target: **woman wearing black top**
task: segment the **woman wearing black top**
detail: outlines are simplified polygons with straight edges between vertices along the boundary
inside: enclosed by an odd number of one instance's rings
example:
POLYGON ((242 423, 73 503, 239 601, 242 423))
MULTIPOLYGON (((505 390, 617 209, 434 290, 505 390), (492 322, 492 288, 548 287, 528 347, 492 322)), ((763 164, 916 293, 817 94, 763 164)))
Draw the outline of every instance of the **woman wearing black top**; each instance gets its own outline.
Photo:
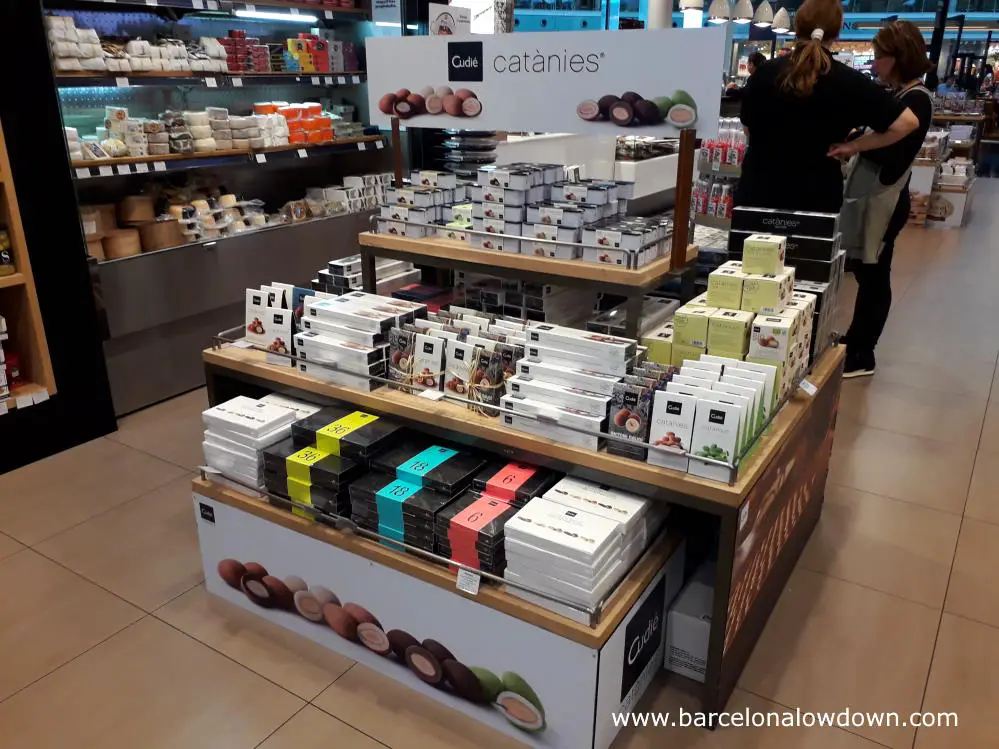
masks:
POLYGON ((747 83, 742 97, 741 120, 748 132, 748 146, 735 196, 735 204, 786 209, 839 213, 843 198, 843 178, 836 144, 842 144, 852 130, 868 126, 874 131, 848 147, 865 151, 893 144, 918 127, 918 119, 907 107, 860 73, 834 60, 826 46, 838 37, 844 20, 840 0, 807 0, 795 14, 796 46, 791 54, 761 65, 747 83))
MULTIPOLYGON (((895 144, 863 153, 854 168, 866 167, 877 176, 877 189, 892 185, 900 186, 893 212, 889 207, 883 210, 884 215, 890 215, 883 235, 882 246, 875 262, 858 262, 853 269, 858 285, 853 320, 846 335, 847 349, 844 378, 874 375, 875 366, 874 350, 888 317, 891 304, 890 272, 895 240, 907 221, 910 209, 909 170, 920 149, 933 117, 933 101, 930 92, 921 85, 921 78, 931 66, 927 59, 925 42, 918 28, 909 21, 895 21, 879 31, 873 41, 875 70, 879 78, 894 89, 896 98, 918 117, 919 126, 895 144)), ((864 213, 866 223, 876 219, 871 216, 878 213, 868 208, 864 213)))

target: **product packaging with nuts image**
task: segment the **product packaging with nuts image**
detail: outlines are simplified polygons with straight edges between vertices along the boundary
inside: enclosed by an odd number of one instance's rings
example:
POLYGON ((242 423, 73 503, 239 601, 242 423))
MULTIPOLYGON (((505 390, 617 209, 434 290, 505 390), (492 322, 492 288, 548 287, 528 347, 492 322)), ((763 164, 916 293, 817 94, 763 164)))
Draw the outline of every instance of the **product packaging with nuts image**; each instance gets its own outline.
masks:
MULTIPOLYGON (((648 442, 650 412, 654 389, 637 386, 622 384, 615 385, 610 405, 610 417, 608 423, 608 433, 635 442, 648 442)), ((607 451, 612 454, 620 455, 642 461, 646 460, 647 454, 646 448, 624 444, 612 439, 608 444, 607 451)))
POLYGON ((650 428, 650 443, 654 447, 649 449, 647 460, 650 464, 686 472, 688 468, 688 459, 686 452, 690 449, 697 404, 697 397, 670 391, 668 387, 655 393, 650 428))
POLYGON ((488 350, 482 346, 477 346, 474 351, 474 360, 472 372, 469 383, 468 396, 470 407, 485 416, 492 417, 498 414, 497 410, 501 398, 505 392, 505 381, 503 365, 500 353, 494 350, 488 350))
POLYGON ((701 398, 697 404, 691 446, 688 472, 701 477, 728 482, 731 478, 734 470, 730 467, 739 454, 743 406, 731 401, 722 401, 720 393, 718 398, 701 398), (727 464, 723 466, 697 459, 705 458, 727 464))
MULTIPOLYGON (((389 332, 388 368, 387 379, 407 385, 414 385, 413 367, 414 365, 413 352, 416 334, 393 327, 389 332)), ((401 388, 408 392, 409 388, 401 388)))

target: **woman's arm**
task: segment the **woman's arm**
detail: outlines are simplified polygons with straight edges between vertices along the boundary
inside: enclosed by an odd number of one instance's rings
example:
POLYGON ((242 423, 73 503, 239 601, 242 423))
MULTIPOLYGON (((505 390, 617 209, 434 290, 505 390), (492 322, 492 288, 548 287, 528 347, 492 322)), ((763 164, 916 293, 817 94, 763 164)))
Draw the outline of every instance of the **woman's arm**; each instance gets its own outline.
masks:
POLYGON ((834 158, 850 158, 858 153, 880 148, 894 144, 913 131, 919 126, 919 120, 908 107, 900 114, 884 133, 869 132, 856 139, 846 143, 834 144, 830 149, 827 155, 834 158))

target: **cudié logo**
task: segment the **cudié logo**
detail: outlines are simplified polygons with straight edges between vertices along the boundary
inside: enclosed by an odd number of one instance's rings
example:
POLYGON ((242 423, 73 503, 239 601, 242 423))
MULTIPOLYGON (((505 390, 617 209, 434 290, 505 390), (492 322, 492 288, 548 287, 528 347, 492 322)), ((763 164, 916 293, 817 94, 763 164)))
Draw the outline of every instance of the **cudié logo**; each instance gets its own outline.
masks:
POLYGON ((480 40, 473 42, 448 42, 448 82, 481 82, 483 78, 484 61, 483 56, 483 44, 480 40))

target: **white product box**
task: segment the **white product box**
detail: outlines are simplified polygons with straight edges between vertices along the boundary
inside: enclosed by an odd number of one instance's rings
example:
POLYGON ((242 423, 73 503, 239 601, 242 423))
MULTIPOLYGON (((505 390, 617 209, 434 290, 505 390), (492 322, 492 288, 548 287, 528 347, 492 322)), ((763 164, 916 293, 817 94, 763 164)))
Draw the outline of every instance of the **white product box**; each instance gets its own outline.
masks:
POLYGON ((747 402, 746 413, 743 422, 743 443, 740 448, 740 453, 746 450, 758 432, 758 428, 762 426, 762 415, 760 409, 760 403, 757 393, 757 388, 752 386, 748 387, 727 381, 720 381, 713 384, 712 390, 729 395, 745 398, 747 402))
POLYGON ((534 416, 549 422, 554 421, 557 425, 573 429, 579 429, 592 432, 602 432, 604 425, 604 417, 583 412, 559 406, 555 406, 515 393, 508 393, 501 398, 500 406, 503 410, 530 417, 534 416))
POLYGON ((202 420, 207 428, 223 430, 256 438, 296 421, 295 412, 281 406, 265 403, 243 396, 237 397, 208 409, 202 413, 202 420))
POLYGON ((260 398, 258 402, 278 406, 292 410, 296 416, 295 421, 303 419, 316 413, 321 410, 320 406, 295 399, 276 393, 271 393, 260 398))
POLYGON ((517 254, 520 253, 520 239, 512 239, 504 237, 483 235, 481 234, 469 234, 469 244, 474 248, 481 249, 495 250, 517 254))
POLYGON ((349 326, 337 324, 318 317, 303 317, 301 323, 304 331, 314 331, 336 339, 360 344, 369 347, 373 347, 382 340, 383 336, 379 333, 367 331, 349 326))
POLYGON ((685 453, 691 446, 697 406, 697 397, 662 390, 655 393, 652 415, 650 419, 650 443, 653 447, 649 449, 647 460, 650 464, 687 472, 689 460, 685 453))
POLYGON ((382 385, 372 380, 367 376, 359 375, 329 368, 309 362, 298 362, 298 371, 321 381, 361 391, 370 391, 382 385))
POLYGON ((473 368, 477 362, 477 346, 456 340, 449 340, 445 348, 445 371, 443 377, 443 389, 460 398, 468 398, 468 386, 473 374, 473 368))
POLYGON ((444 363, 446 344, 444 339, 434 336, 420 333, 415 336, 412 355, 413 359, 412 370, 414 377, 412 385, 426 389, 441 390, 444 377, 444 363))
POLYGON ((523 223, 525 216, 525 206, 506 205, 502 203, 484 202, 482 203, 471 203, 471 218, 489 218, 503 220, 512 222, 523 223))
POLYGON ((542 498, 534 498, 508 520, 505 530, 506 537, 518 539, 542 549, 547 549, 572 559, 586 562, 597 558, 609 548, 614 548, 620 545, 619 523, 587 513, 576 511, 556 502, 542 498))
POLYGON ((431 187, 449 189, 454 189, 457 185, 457 175, 450 172, 445 172, 425 170, 416 170, 411 173, 411 180, 412 184, 427 187, 431 187))
POLYGON ((730 372, 739 376, 745 376, 739 372, 749 372, 761 375, 765 378, 765 397, 769 402, 768 413, 772 413, 778 399, 779 390, 777 386, 779 370, 779 366, 745 361, 732 366, 738 372, 730 372))
POLYGON ((608 396, 613 395, 613 385, 621 381, 621 377, 583 369, 579 369, 526 358, 517 361, 517 374, 528 376, 536 380, 578 389, 588 392, 608 396))
POLYGON ((370 347, 357 343, 343 340, 314 331, 307 331, 295 335, 294 340, 301 359, 316 357, 316 361, 342 363, 349 369, 354 369, 359 372, 364 370, 368 365, 376 364, 384 360, 385 352, 383 347, 370 347), (311 353, 306 357, 306 349, 311 353))
POLYGON ((600 516, 619 524, 621 535, 628 538, 642 530, 644 518, 649 514, 650 500, 626 493, 601 488, 595 484, 567 477, 551 488, 544 494, 544 498, 570 508, 600 516))
POLYGON ((506 380, 507 393, 521 396, 545 404, 575 410, 602 418, 606 418, 610 397, 595 393, 591 393, 575 388, 540 380, 536 380, 527 375, 518 374, 506 380))
POLYGON ((628 361, 602 360, 576 352, 529 343, 525 347, 525 358, 540 360, 545 362, 567 367, 581 367, 587 370, 594 371, 613 376, 624 376, 628 370, 628 361))
POLYGON ((600 450, 601 438, 562 427, 552 424, 542 423, 528 417, 504 411, 500 416, 502 423, 508 427, 583 449, 595 451, 600 450))
POLYGON ((484 187, 493 187, 508 188, 516 190, 527 190, 534 185, 533 175, 529 172, 525 171, 501 169, 494 167, 481 167, 477 173, 477 184, 484 187))
POLYGON ((330 299, 314 299, 308 296, 305 300, 305 315, 311 317, 340 324, 374 333, 382 333, 400 324, 396 315, 383 312, 375 312, 370 309, 370 305, 361 301, 342 296, 330 299))
POLYGON ((795 333, 797 329, 796 319, 777 315, 757 315, 752 326, 748 355, 753 358, 771 360, 778 362, 785 362, 789 361, 791 350, 796 338, 795 333))
POLYGON ((757 434, 770 418, 771 408, 765 380, 765 376, 760 373, 733 369, 729 371, 735 374, 727 374, 722 377, 720 383, 730 386, 736 386, 755 391, 754 417, 755 421, 754 428, 757 434))
POLYGON ((682 590, 668 610, 665 655, 665 669, 703 683, 705 681, 714 594, 714 574, 712 565, 706 565, 700 569, 682 590))
POLYGON ((547 324, 541 324, 531 327, 527 332, 527 339, 529 343, 577 352, 585 356, 603 359, 624 360, 635 356, 637 343, 635 340, 623 338, 566 327, 547 324))
POLYGON ((256 464, 260 464, 261 456, 260 452, 251 447, 245 445, 222 436, 222 432, 215 432, 211 430, 206 430, 203 434, 204 438, 203 442, 209 445, 225 449, 240 456, 247 461, 252 461, 256 464))
POLYGON ((738 456, 742 445, 742 421, 748 401, 744 404, 735 402, 737 397, 714 393, 712 397, 702 398, 697 406, 691 449, 691 458, 688 469, 691 474, 715 480, 728 481, 731 476, 731 468, 698 460, 702 456, 731 465, 738 456), (720 400, 725 397, 728 402, 720 400))

